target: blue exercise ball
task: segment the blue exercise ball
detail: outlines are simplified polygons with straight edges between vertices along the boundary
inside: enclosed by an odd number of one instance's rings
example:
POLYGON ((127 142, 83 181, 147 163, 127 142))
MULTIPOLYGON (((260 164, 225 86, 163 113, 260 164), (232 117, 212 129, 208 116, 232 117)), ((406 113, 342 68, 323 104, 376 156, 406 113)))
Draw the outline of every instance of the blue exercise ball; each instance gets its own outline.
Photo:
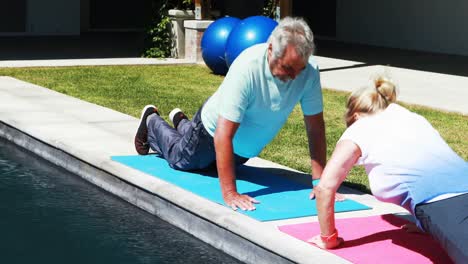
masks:
POLYGON ((217 20, 210 24, 203 34, 201 42, 201 47, 202 57, 206 65, 211 69, 213 73, 223 75, 227 73, 228 69, 225 59, 225 48, 227 41, 228 37, 235 26, 241 21, 239 18, 231 17, 225 17, 217 20))
POLYGON ((267 42, 268 39, 271 33, 277 25, 278 23, 274 20, 264 16, 253 16, 242 20, 242 21, 235 26, 228 38, 225 51, 225 55, 227 66, 229 67, 241 52, 247 48, 255 44, 267 42))

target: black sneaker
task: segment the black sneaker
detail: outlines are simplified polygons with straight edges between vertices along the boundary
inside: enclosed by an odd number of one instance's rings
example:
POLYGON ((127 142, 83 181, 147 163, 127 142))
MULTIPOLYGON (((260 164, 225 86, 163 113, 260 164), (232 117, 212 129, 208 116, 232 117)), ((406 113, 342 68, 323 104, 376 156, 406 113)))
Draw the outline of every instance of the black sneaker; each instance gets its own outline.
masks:
POLYGON ((176 130, 181 120, 186 119, 188 120, 188 117, 183 113, 181 109, 177 108, 176 108, 172 110, 169 115, 169 119, 171 120, 173 124, 176 130))
POLYGON ((154 105, 146 105, 142 111, 140 122, 139 126, 134 139, 134 143, 136 151, 141 155, 147 155, 149 151, 150 147, 147 141, 148 141, 148 135, 147 120, 148 116, 155 113, 159 115, 159 113, 157 109, 154 105))

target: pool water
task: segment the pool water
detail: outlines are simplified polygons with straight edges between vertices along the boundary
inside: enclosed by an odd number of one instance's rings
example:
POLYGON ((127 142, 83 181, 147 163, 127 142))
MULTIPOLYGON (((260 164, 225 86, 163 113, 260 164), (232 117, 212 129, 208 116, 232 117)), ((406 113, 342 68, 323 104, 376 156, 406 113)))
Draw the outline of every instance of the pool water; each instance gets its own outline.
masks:
POLYGON ((148 213, 106 192, 76 176, 0 138, 0 263, 81 263, 218 263, 240 263, 240 262, 179 229, 148 213))

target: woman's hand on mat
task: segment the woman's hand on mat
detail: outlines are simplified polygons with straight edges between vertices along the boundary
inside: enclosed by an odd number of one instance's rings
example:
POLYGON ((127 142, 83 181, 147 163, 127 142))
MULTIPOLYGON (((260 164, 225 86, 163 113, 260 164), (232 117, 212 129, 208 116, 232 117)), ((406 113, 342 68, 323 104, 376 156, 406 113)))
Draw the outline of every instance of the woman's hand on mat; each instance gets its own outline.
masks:
POLYGON ((239 194, 238 192, 232 191, 233 192, 229 192, 222 196, 226 204, 232 208, 233 210, 237 210, 239 208, 244 211, 246 210, 251 211, 256 209, 254 205, 256 203, 260 203, 257 200, 247 195, 239 194))
MULTIPOLYGON (((343 194, 339 193, 335 193, 335 201, 342 201, 346 200, 346 198, 343 194)), ((314 189, 315 191, 315 185, 311 192, 309 196, 309 199, 315 199, 315 194, 314 189)))
POLYGON ((423 231, 419 228, 418 228, 416 224, 412 223, 409 223, 402 225, 400 228, 404 230, 409 233, 424 233, 424 231, 423 231))
POLYGON ((335 192, 335 201, 342 201, 346 200, 346 197, 342 194, 337 192, 336 194, 335 192))
POLYGON ((343 238, 339 237, 336 237, 336 239, 328 240, 323 240, 320 234, 318 235, 317 235, 306 241, 312 243, 319 247, 323 249, 330 249, 335 248, 339 246, 344 242, 343 238))

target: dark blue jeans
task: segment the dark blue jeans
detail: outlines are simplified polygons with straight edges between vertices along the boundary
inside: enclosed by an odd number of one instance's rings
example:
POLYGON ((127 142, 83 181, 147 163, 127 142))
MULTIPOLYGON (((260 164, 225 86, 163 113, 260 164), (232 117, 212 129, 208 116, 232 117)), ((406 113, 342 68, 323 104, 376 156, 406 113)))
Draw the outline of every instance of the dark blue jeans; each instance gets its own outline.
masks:
MULTIPOLYGON (((202 108, 195 114, 192 120, 181 120, 176 130, 165 121, 164 119, 157 115, 152 115, 148 121, 148 142, 152 150, 158 153, 161 157, 165 159, 172 168, 180 170, 191 170, 204 169, 215 164, 216 157, 213 137, 207 132, 201 120, 201 114, 202 108)), ((235 161, 236 165, 245 163, 248 159, 235 155, 235 161)))
POLYGON ((417 205, 415 209, 416 216, 421 223, 424 229, 434 237, 446 251, 455 263, 468 263, 468 194, 461 195, 446 199, 431 203, 417 205))

